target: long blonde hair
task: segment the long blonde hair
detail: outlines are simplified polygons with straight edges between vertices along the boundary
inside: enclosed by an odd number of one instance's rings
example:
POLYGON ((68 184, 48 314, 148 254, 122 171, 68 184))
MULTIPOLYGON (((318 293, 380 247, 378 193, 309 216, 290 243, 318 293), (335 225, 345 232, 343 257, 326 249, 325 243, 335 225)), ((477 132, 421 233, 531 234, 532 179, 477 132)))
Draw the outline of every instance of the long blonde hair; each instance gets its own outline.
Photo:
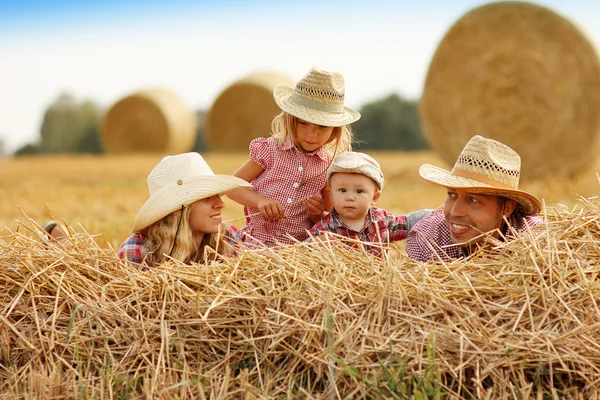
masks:
MULTIPOLYGON (((332 160, 335 156, 351 150, 351 145, 353 138, 353 134, 349 125, 338 127, 334 127, 333 132, 328 142, 323 147, 332 160)), ((283 111, 274 118, 271 125, 272 133, 272 137, 282 146, 288 137, 293 140, 299 118, 296 117, 284 111, 283 111)))
POLYGON ((188 264, 193 262, 200 263, 217 259, 219 255, 229 255, 233 253, 231 246, 227 242, 224 235, 229 234, 231 230, 223 223, 219 233, 211 234, 205 233, 199 246, 197 246, 194 237, 194 232, 189 223, 189 219, 193 204, 190 204, 164 217, 147 228, 147 241, 145 245, 151 264, 159 264, 170 258, 175 259, 188 264))

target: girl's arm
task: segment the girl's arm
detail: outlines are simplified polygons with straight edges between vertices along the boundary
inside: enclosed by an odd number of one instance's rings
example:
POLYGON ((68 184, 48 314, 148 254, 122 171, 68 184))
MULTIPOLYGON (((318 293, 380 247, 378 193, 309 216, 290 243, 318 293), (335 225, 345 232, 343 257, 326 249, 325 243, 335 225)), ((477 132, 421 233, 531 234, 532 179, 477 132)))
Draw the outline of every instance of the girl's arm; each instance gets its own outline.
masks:
MULTIPOLYGON (((283 206, 277 201, 266 197, 249 188, 231 192, 226 195, 241 205, 257 208, 265 219, 273 222, 285 217, 283 206)), ((255 162, 249 159, 241 166, 238 169, 233 175, 237 177, 245 180, 250 183, 265 170, 255 162)))

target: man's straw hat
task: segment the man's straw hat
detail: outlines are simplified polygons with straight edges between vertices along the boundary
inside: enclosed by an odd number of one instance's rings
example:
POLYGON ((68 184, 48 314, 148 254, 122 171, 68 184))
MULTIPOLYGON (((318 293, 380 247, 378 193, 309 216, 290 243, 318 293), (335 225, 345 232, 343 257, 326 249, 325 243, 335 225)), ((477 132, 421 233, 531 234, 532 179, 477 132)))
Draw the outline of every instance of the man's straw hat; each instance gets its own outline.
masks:
POLYGON ((524 214, 529 215, 537 214, 540 210, 542 205, 539 199, 533 195, 524 191, 518 190, 521 166, 521 157, 509 147, 499 142, 476 135, 470 139, 459 156, 452 170, 448 171, 429 164, 421 165, 419 172, 423 179, 448 188, 465 190, 472 193, 502 196, 516 201, 524 214))
POLYGON ((356 152, 346 152, 336 157, 329 166, 327 173, 327 178, 328 182, 332 174, 339 172, 344 173, 356 173, 364 175, 372 179, 377 185, 380 190, 382 190, 385 183, 382 171, 378 162, 370 156, 364 153, 356 152))
POLYGON ((252 187, 249 183, 239 178, 229 175, 215 175, 201 155, 197 153, 191 152, 172 156, 165 156, 153 169, 148 176, 147 180, 150 197, 141 208, 135 220, 132 231, 139 232, 173 212, 196 201, 216 195, 221 195, 228 192, 246 187, 252 187))
POLYGON ((285 112, 303 120, 319 125, 336 127, 346 125, 356 121, 360 118, 360 113, 344 106, 345 89, 343 76, 339 73, 323 71, 318 68, 314 68, 296 84, 295 89, 285 86, 279 86, 274 89, 274 98, 278 106, 285 112))

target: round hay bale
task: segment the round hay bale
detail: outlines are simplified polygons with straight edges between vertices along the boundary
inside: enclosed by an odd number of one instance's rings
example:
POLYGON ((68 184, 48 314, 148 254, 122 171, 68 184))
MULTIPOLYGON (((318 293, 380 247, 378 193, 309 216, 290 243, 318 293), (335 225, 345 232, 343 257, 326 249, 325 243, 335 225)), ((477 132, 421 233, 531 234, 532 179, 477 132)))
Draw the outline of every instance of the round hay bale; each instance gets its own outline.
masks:
POLYGON ((176 94, 164 89, 150 89, 137 92, 127 96, 118 101, 109 109, 104 118, 102 132, 102 141, 104 149, 110 153, 147 152, 170 154, 187 152, 191 150, 196 140, 196 118, 194 114, 176 94))
POLYGON ((281 112, 273 97, 273 89, 277 86, 283 85, 294 87, 296 82, 288 77, 277 73, 264 71, 251 74, 235 82, 224 90, 215 100, 207 116, 205 128, 207 141, 211 150, 220 151, 239 151, 248 150, 249 141, 257 137, 268 137, 271 132, 271 123, 274 117, 281 112))
POLYGON ((424 134, 430 144, 448 164, 453 165, 463 147, 473 135, 478 134, 501 141, 516 150, 522 156, 522 177, 534 178, 546 175, 571 175, 581 172, 596 157, 600 124, 600 64, 594 48, 572 23, 546 8, 523 2, 500 2, 485 5, 472 10, 459 19, 444 36, 436 51, 429 68, 419 109, 424 134))

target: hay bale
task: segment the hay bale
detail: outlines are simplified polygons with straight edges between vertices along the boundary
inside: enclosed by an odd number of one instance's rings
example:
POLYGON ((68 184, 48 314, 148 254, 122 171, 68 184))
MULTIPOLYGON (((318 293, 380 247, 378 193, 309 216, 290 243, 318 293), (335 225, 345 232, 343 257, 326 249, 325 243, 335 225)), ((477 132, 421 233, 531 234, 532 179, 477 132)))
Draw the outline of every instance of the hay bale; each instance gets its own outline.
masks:
POLYGON ((249 142, 254 138, 270 136, 271 130, 271 123, 274 117, 281 111, 274 101, 273 90, 276 86, 285 85, 294 87, 295 83, 291 78, 274 72, 255 72, 235 82, 224 90, 217 98, 209 111, 206 121, 206 138, 211 150, 220 151, 238 151, 247 150, 249 142))
POLYGON ((114 104, 108 111, 103 121, 102 138, 103 146, 106 152, 115 153, 144 152, 156 152, 166 154, 172 154, 190 151, 195 143, 196 135, 196 117, 177 95, 165 89, 150 89, 134 93, 123 98, 114 104))
POLYGON ((430 65, 419 110, 425 136, 431 145, 451 166, 470 137, 477 134, 496 139, 514 148, 522 157, 522 176, 532 178, 548 174, 571 175, 582 171, 596 157, 600 122, 600 64, 594 48, 572 23, 548 9, 523 2, 498 2, 478 7, 467 13, 452 26, 440 43, 430 65))

